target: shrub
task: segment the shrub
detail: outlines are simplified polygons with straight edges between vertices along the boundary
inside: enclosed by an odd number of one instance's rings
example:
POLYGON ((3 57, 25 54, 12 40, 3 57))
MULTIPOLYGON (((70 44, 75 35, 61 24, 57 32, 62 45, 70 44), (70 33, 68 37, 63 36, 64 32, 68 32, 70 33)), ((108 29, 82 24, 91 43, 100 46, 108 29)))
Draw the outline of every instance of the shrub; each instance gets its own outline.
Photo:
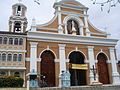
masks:
POLYGON ((0 87, 22 87, 23 85, 24 80, 22 78, 10 76, 0 76, 0 87))

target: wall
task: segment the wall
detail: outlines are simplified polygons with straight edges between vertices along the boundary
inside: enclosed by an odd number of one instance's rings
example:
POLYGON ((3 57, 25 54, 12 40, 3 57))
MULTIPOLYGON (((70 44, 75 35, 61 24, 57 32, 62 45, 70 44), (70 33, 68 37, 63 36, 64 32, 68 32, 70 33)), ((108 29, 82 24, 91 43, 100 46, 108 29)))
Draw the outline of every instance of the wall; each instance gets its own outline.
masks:
MULTIPOLYGON (((108 85, 110 86, 81 86, 71 87, 61 88, 57 87, 51 88, 32 88, 29 90, 120 90, 120 85, 118 85, 114 86, 116 85, 112 86, 108 85)), ((28 90, 25 88, 0 88, 0 90, 28 90)))

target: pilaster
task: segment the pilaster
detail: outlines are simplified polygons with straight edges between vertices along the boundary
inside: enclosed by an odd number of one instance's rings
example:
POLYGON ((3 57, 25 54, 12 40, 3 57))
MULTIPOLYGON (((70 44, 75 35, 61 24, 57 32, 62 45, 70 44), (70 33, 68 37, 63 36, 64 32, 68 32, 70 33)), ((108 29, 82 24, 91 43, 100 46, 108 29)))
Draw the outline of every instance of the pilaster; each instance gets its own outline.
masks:
POLYGON ((59 54, 60 64, 60 68, 59 81, 59 85, 61 88, 61 77, 62 71, 66 71, 66 63, 65 59, 66 61, 65 56, 65 46, 67 45, 63 44, 59 44, 59 54))
POLYGON ((113 80, 113 84, 118 85, 120 85, 120 76, 117 70, 116 60, 115 56, 115 52, 114 48, 110 47, 109 50, 110 55, 110 59, 112 67, 112 74, 113 80))
MULTIPOLYGON (((86 29, 86 36, 90 36, 90 32, 88 24, 87 15, 85 18, 84 16, 84 20, 86 29)), ((85 10, 84 12, 85 16, 87 14, 85 10)))
POLYGON ((62 22, 61 11, 61 7, 58 7, 58 12, 59 10, 58 17, 58 33, 63 34, 62 22))
POLYGON ((37 69, 37 44, 39 43, 34 42, 30 42, 30 72, 34 70, 36 73, 37 69))
MULTIPOLYGON (((96 68, 95 64, 94 53, 94 46, 87 46, 88 50, 89 65, 90 67, 88 68, 92 69, 94 64, 95 68, 96 68)), ((94 82, 98 82, 98 75, 96 75, 97 77, 96 76, 96 81, 94 80, 94 76, 92 71, 90 69, 90 84, 92 84, 94 82)))

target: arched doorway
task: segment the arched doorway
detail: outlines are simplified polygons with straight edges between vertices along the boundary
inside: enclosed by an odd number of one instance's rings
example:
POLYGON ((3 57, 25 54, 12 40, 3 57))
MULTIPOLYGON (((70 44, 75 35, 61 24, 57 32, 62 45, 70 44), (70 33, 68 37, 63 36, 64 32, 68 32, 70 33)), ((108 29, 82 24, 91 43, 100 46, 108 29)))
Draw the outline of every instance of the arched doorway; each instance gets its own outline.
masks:
MULTIPOLYGON (((69 71, 71 75, 70 79, 71 77, 71 86, 85 85, 86 85, 86 70, 75 69, 71 69, 70 67, 69 71)), ((69 63, 72 64, 85 64, 84 59, 86 58, 84 56, 81 52, 75 51, 71 53, 70 52, 69 59, 70 59, 69 63)))
MULTIPOLYGON (((41 75, 44 75, 41 77, 45 77, 44 76, 46 77, 44 79, 47 85, 47 86, 51 87, 55 86, 55 62, 54 61, 55 57, 53 53, 49 50, 47 50, 43 52, 41 56, 41 75)), ((40 79, 42 80, 43 78, 40 79)))
POLYGON ((98 54, 97 58, 98 62, 97 67, 98 65, 98 69, 99 81, 104 84, 109 84, 110 83, 109 78, 108 68, 107 61, 107 56, 103 53, 99 53, 101 54, 98 54))

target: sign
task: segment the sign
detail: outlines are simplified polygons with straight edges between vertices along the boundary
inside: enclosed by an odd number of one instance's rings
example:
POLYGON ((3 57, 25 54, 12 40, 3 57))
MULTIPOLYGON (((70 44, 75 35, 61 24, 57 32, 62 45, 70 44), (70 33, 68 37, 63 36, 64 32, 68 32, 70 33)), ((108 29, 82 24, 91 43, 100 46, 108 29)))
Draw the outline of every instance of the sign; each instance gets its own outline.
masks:
POLYGON ((88 65, 86 64, 69 64, 71 69, 76 69, 87 70, 88 69, 88 65))

